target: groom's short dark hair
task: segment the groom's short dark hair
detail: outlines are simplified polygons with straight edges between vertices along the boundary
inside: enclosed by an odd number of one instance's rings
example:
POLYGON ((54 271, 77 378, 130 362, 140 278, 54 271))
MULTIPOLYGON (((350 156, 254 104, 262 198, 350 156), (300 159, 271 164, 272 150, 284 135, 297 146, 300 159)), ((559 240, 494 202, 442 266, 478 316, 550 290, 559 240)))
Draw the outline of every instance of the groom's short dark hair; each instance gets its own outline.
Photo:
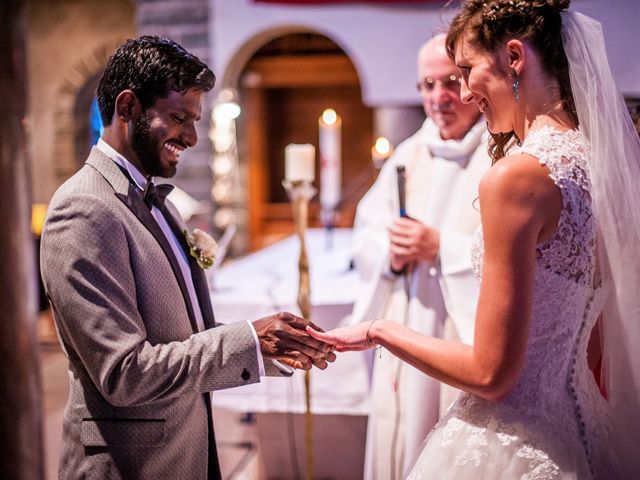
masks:
POLYGON ((215 76, 208 66, 175 42, 167 38, 154 36, 143 36, 138 38, 129 40, 119 47, 109 59, 97 90, 98 103, 103 124, 110 125, 114 114, 116 97, 123 91, 129 89, 133 91, 141 102, 143 110, 153 105, 158 98, 165 98, 171 90, 182 92, 195 88, 204 91, 212 90, 215 82, 215 76))

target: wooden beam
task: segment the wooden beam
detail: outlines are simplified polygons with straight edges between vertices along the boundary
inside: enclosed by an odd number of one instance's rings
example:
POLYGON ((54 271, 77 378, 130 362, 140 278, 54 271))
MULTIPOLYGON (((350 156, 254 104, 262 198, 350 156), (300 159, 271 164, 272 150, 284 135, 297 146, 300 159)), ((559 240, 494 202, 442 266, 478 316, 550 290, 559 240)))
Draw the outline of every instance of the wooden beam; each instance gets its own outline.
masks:
POLYGON ((357 73, 350 60, 344 55, 310 55, 308 56, 293 56, 261 57, 255 58, 247 64, 241 82, 246 86, 268 88, 359 86, 359 79, 357 73))
POLYGON ((246 113, 247 141, 248 150, 247 161, 248 185, 248 225, 249 247, 252 251, 259 248, 258 238, 263 228, 265 203, 268 177, 266 156, 267 152, 266 124, 266 116, 264 96, 264 89, 247 89, 243 94, 246 113))

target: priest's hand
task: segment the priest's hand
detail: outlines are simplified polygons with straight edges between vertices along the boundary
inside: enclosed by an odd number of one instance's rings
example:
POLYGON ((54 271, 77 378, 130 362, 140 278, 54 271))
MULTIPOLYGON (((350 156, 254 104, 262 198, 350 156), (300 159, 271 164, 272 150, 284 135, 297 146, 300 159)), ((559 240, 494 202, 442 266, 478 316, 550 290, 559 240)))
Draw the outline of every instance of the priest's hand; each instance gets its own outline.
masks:
POLYGON ((276 359, 281 362, 294 368, 308 370, 315 366, 321 369, 325 369, 329 362, 333 362, 336 358, 333 346, 314 338, 306 332, 306 327, 311 326, 318 331, 323 331, 318 327, 307 320, 287 312, 280 312, 252 322, 258 338, 262 354, 266 358, 276 359))
POLYGON ((440 241, 440 235, 438 230, 431 228, 412 218, 408 217, 403 217, 395 220, 389 229, 390 249, 390 263, 393 270, 398 271, 402 270, 407 264, 419 261, 431 262, 435 261, 439 253, 440 241))

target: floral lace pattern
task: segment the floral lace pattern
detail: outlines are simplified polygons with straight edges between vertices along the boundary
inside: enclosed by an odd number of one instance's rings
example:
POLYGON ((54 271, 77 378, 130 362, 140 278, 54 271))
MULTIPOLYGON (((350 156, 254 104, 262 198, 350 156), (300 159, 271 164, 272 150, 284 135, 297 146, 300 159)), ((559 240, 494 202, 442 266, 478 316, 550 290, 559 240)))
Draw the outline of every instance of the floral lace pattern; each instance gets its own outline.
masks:
MULTIPOLYGON (((526 153, 538 158, 541 165, 546 166, 549 170, 549 175, 560 189, 563 205, 556 230, 552 237, 537 247, 538 265, 584 285, 591 281, 593 274, 593 253, 595 237, 593 229, 589 176, 585 157, 586 147, 580 133, 576 131, 561 132, 549 127, 544 127, 529 134, 525 142, 515 153, 526 153)), ((481 281, 482 269, 483 245, 481 232, 479 228, 475 236, 471 254, 476 278, 481 281)))
MULTIPOLYGON (((616 478, 614 464, 607 449, 608 427, 608 405, 600 394, 586 359, 587 343, 597 315, 590 307, 594 296, 595 228, 591 204, 589 176, 586 165, 587 146, 578 131, 561 132, 550 127, 544 127, 529 133, 519 151, 536 157, 548 170, 562 197, 562 208, 555 232, 548 240, 538 245, 531 322, 527 351, 521 376, 517 384, 502 402, 491 402, 465 392, 435 428, 409 478, 510 478, 531 479, 574 478, 616 478)), ((482 231, 477 229, 471 252, 476 277, 481 281, 483 249, 482 231)))

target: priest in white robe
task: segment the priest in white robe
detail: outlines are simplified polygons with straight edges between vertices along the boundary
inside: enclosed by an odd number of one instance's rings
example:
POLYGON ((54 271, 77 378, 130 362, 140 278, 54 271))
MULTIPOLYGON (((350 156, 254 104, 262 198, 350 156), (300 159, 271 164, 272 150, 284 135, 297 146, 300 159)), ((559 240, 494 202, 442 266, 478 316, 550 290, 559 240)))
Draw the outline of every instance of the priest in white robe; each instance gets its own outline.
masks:
MULTIPOLYGON (((461 342, 472 343, 474 319, 479 287, 472 273, 470 250, 471 239, 480 219, 477 202, 479 180, 490 165, 487 149, 488 132, 475 104, 463 104, 460 99, 459 72, 446 53, 443 34, 427 42, 418 54, 419 89, 427 118, 420 130, 399 145, 394 154, 383 167, 376 182, 359 203, 354 228, 354 259, 365 286, 352 315, 353 322, 382 318, 396 321, 428 335, 442 337, 447 323, 452 323, 461 342), (404 165, 406 173, 406 218, 400 218, 396 168, 404 165)), ((372 394, 366 446, 365 480, 399 479, 404 477, 416 459, 422 443, 439 418, 440 402, 440 383, 386 352, 375 355, 371 389, 372 394)))

